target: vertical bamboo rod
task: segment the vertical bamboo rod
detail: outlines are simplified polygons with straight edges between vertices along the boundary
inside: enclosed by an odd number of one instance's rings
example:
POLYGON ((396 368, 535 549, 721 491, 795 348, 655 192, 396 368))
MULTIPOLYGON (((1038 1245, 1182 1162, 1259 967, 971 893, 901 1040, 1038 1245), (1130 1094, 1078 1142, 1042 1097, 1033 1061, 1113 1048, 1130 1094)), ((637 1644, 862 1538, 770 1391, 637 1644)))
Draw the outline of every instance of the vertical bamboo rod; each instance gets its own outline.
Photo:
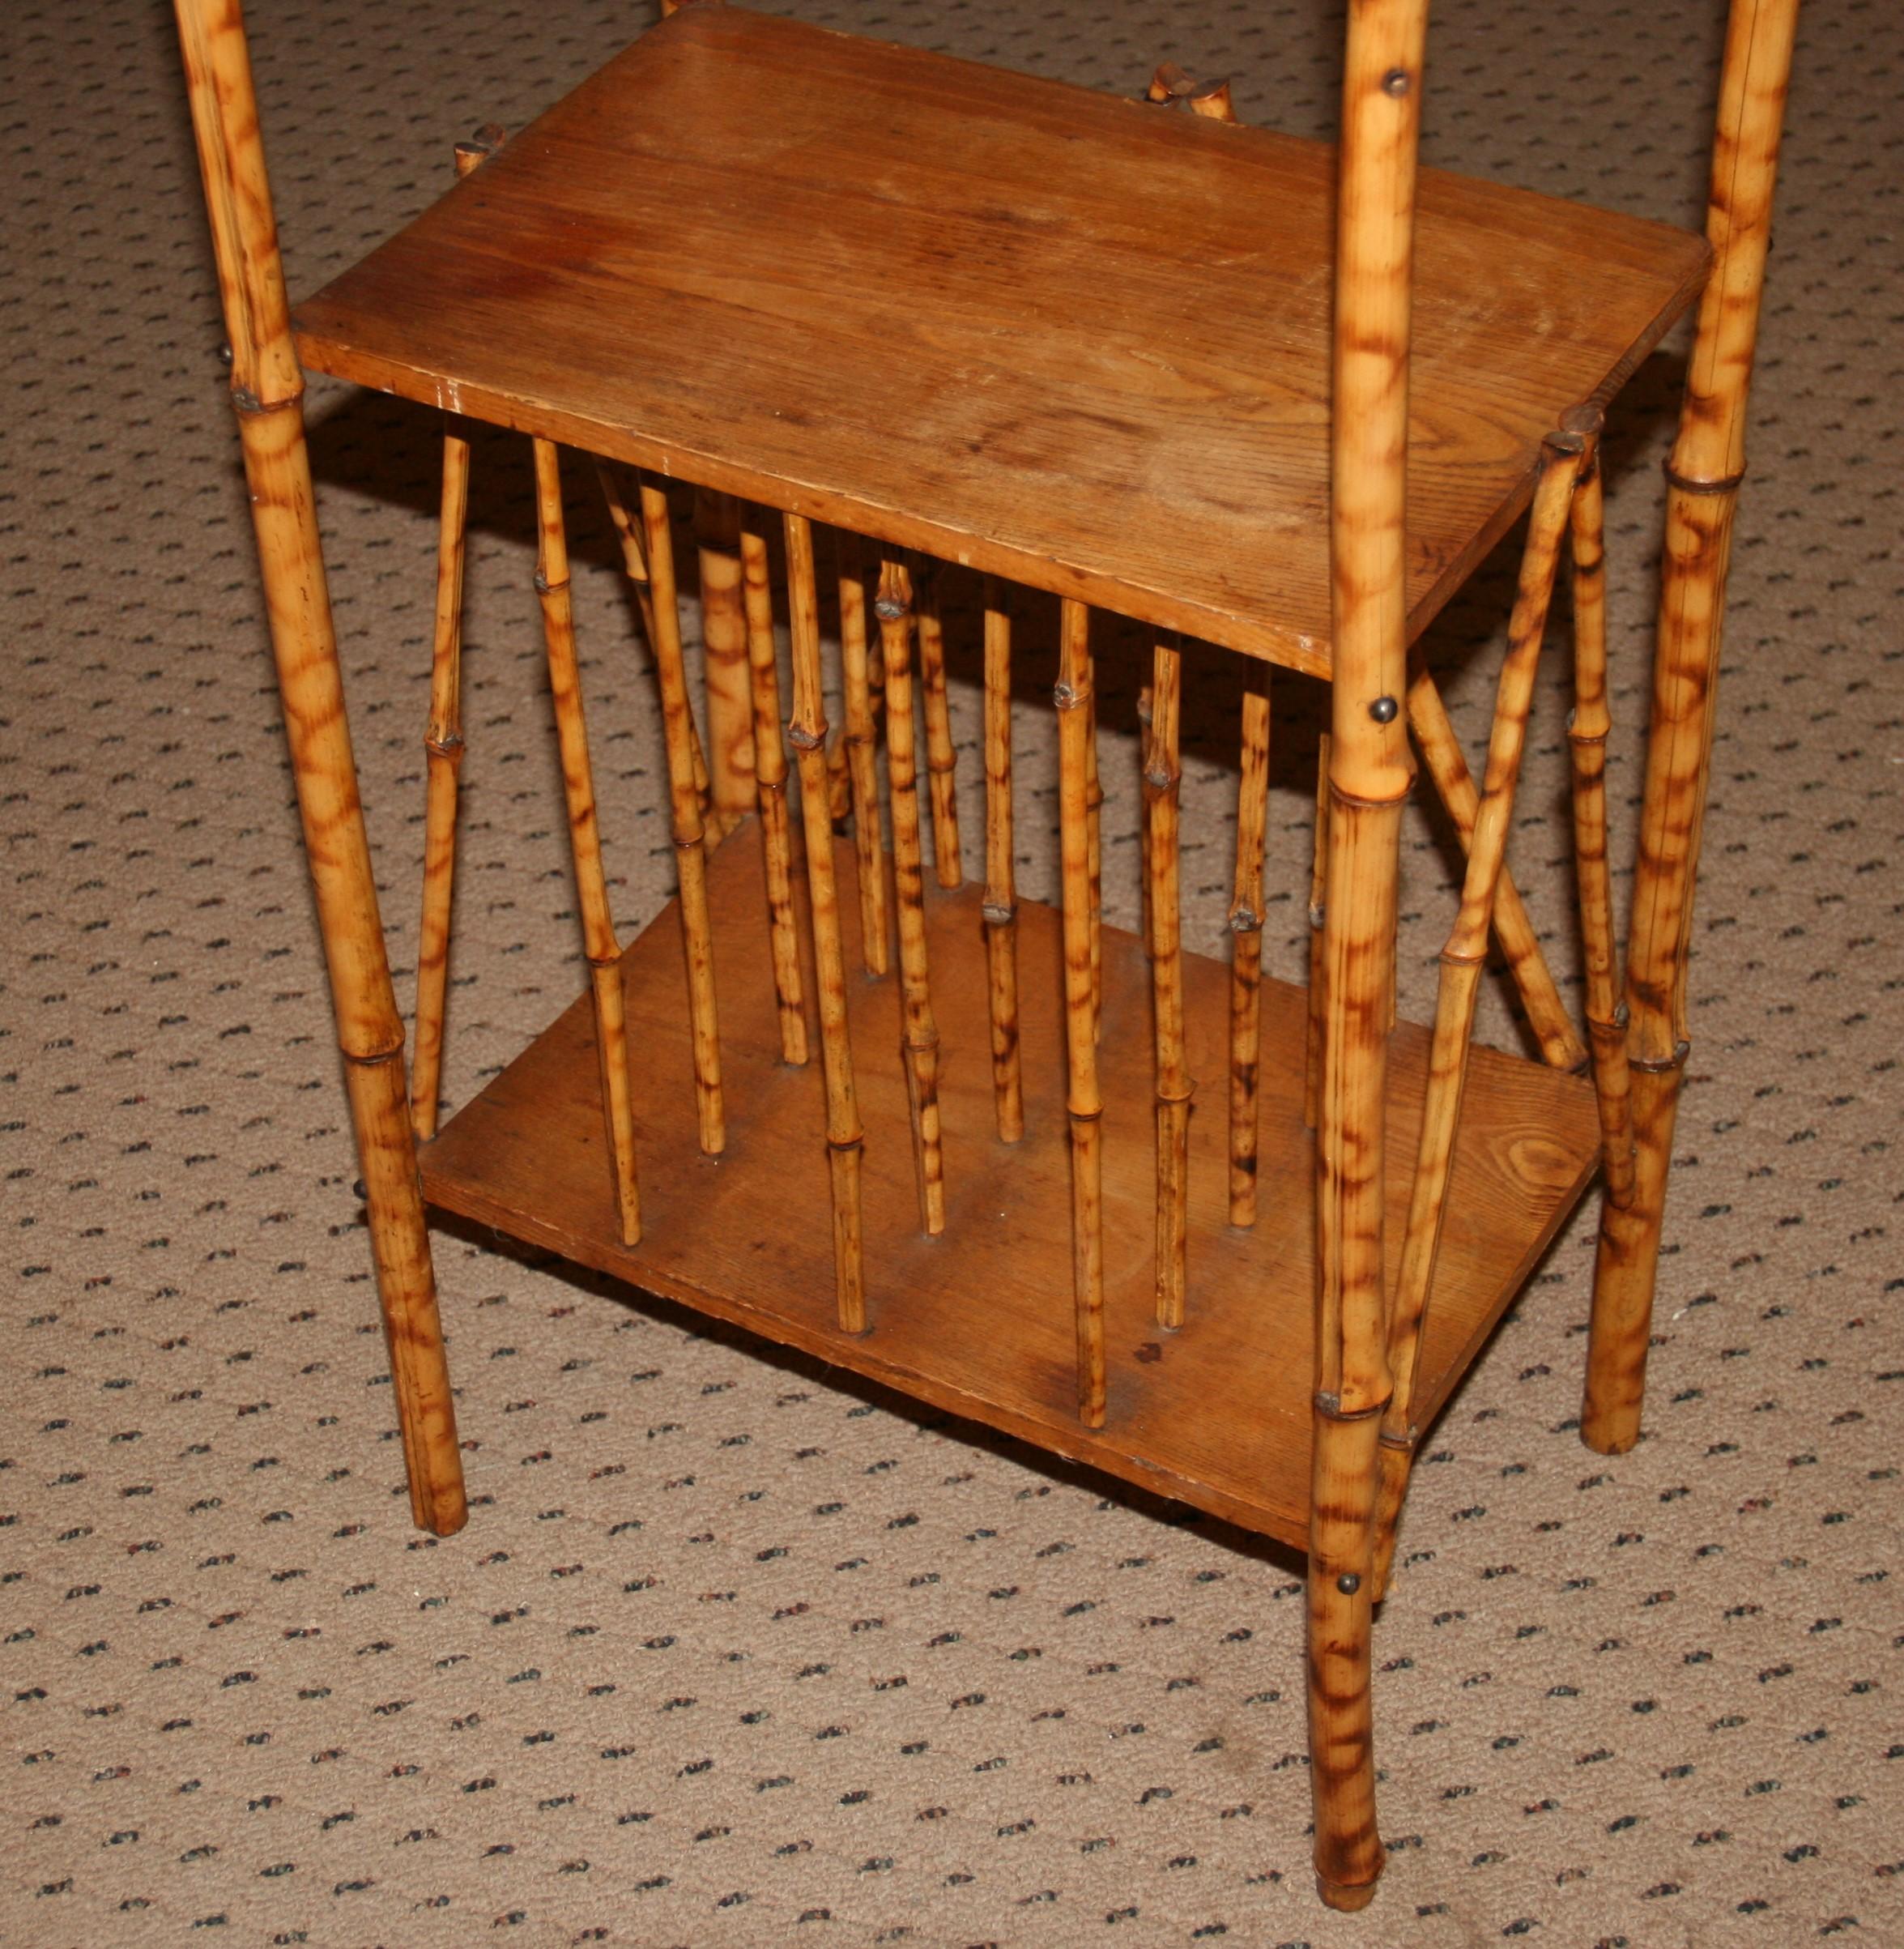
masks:
POLYGON ((988 979, 988 1000, 996 1127, 1000 1141, 1013 1144, 1022 1137, 1024 1128, 1016 952, 1011 686, 1012 625, 1004 589, 989 576, 984 585, 984 674, 986 796, 986 884, 982 911, 985 921, 988 979))
MULTIPOLYGON (((415 1039, 410 1091, 411 1126, 420 1143, 432 1138, 437 1132, 454 889, 460 767, 464 748, 461 717, 461 652, 470 446, 452 416, 445 418, 429 714, 424 736, 427 778, 422 907, 419 937, 415 1039)), ((488 124, 475 138, 454 145, 454 165, 459 181, 471 173, 507 139, 500 128, 488 124)))
MULTIPOLYGON (((1151 914, 1150 817, 1148 801, 1139 790, 1139 841, 1140 938, 1146 957, 1154 954, 1151 914)), ((1153 714, 1152 686, 1146 683, 1139 688, 1136 705, 1139 783, 1150 763, 1150 740, 1153 714)))
POLYGON ((1152 723, 1143 787, 1149 809, 1156 1087, 1156 1186, 1155 1314, 1159 1326, 1173 1331, 1184 1324, 1186 1287, 1189 1118, 1193 1088, 1186 1053, 1181 939, 1179 838, 1181 652, 1176 646, 1159 642, 1153 650, 1152 723))
POLYGON ((837 1316, 842 1331, 856 1334, 867 1330, 861 1200, 862 1136, 848 1027, 846 980, 828 801, 816 585, 811 528, 804 517, 785 516, 794 687, 793 714, 787 736, 798 756, 826 1098, 826 1128, 832 1195, 837 1316))
POLYGON ((858 536, 835 530, 841 644, 843 732, 851 784, 863 964, 867 974, 883 977, 889 970, 889 924, 882 818, 876 772, 876 725, 872 690, 873 667, 869 659, 864 550, 858 536))
POLYGON ((705 756, 706 836, 718 844, 755 804, 755 748, 739 536, 739 505, 735 496, 697 487, 693 501, 693 526, 698 561, 708 748, 705 756))
MULTIPOLYGON (((1508 969, 1547 1063, 1556 1068, 1578 1069, 1586 1063, 1588 1053, 1574 1029, 1511 874, 1502 874, 1497 895, 1493 925, 1508 969)), ((1409 659, 1407 711, 1430 782, 1454 824, 1464 851, 1470 846, 1479 795, 1442 698, 1425 663, 1416 653, 1409 659)))
POLYGON ((427 779, 422 911, 419 937, 415 1046, 411 1078, 411 1115, 418 1141, 433 1138, 437 1129, 455 862, 459 773, 464 748, 461 714, 460 658, 470 446, 452 427, 444 436, 429 714, 424 738, 427 779))
POLYGON ((707 906, 704 834, 692 767, 692 724, 679 629, 671 532, 665 493, 645 479, 640 484, 640 502, 655 628, 653 646, 662 702, 671 791, 671 825, 679 883, 679 905, 688 985, 700 1147, 705 1154, 719 1154, 726 1141, 711 928, 707 906))
POLYGON ((1688 1050, 1685 988, 1694 884, 1701 842, 1734 512, 1745 464, 1744 432, 1798 0, 1733 0, 1721 80, 1706 226, 1716 261, 1702 300, 1678 433, 1668 468, 1668 505, 1646 771, 1626 977, 1635 1179, 1627 1205, 1604 1201, 1582 1427, 1582 1439, 1603 1453, 1625 1451, 1638 1436, 1663 1203, 1679 1090, 1688 1050))
POLYGON ((963 883, 956 807, 956 754, 952 739, 939 596, 940 571, 937 564, 921 560, 915 584, 915 604, 936 881, 943 889, 956 889, 963 883))
POLYGON ((572 856, 586 957, 590 963, 603 1108, 617 1209, 624 1243, 638 1243, 641 1235, 629 1065, 620 957, 607 895, 573 628, 558 448, 539 438, 532 442, 539 540, 535 585, 542 612, 552 705, 561 763, 572 856))
POLYGON ((755 783, 769 905, 769 937, 783 1060, 796 1066, 807 1060, 807 1046, 792 889, 792 851, 786 791, 786 761, 781 743, 780 706, 768 544, 756 511, 745 510, 737 535, 742 566, 752 693, 755 783))
POLYGON ((1626 1031, 1628 1014, 1619 993, 1608 848, 1604 775, 1610 718, 1608 704, 1603 497, 1599 458, 1601 416, 1596 408, 1578 409, 1565 421, 1587 440, 1570 516, 1575 701, 1568 723, 1573 778, 1573 818, 1586 984, 1585 1010, 1601 1125, 1604 1194, 1616 1206, 1630 1204, 1634 1178, 1626 1031))
POLYGON ((1071 1154, 1073 1270, 1080 1419, 1088 1427, 1102 1426, 1106 1400, 1103 1278, 1101 1113, 1096 1054, 1097 1010, 1093 985, 1093 892, 1091 870, 1089 779, 1095 705, 1088 639, 1089 610, 1083 603, 1067 599, 1062 603, 1059 673, 1054 692, 1059 730, 1063 935, 1064 949, 1069 1124, 1071 1154))
POLYGON ((1267 667, 1250 663, 1244 669, 1236 859, 1229 919, 1233 953, 1229 1017, 1229 1214, 1231 1225, 1246 1227, 1256 1222, 1259 1141, 1262 937, 1264 904, 1263 872, 1267 827, 1271 708, 1267 667))
POLYGON ((933 1236, 944 1228, 943 1166, 938 1091, 939 1037, 931 1004, 923 901, 923 870, 911 669, 912 585, 908 570, 900 561, 889 558, 882 563, 875 608, 880 625, 886 684, 888 765, 899 939, 902 1018, 901 1055, 907 1080, 923 1230, 933 1236))
POLYGON ((1412 1421, 1412 1385, 1448 1198, 1450 1175, 1479 986, 1506 846, 1540 653, 1585 441, 1576 432, 1549 434, 1543 454, 1495 706, 1484 783, 1457 917, 1442 952, 1429 1071, 1397 1289, 1388 1323, 1387 1341, 1393 1388, 1382 1418, 1374 1579, 1377 1601, 1386 1586, 1416 1435, 1412 1421))
POLYGON ((1324 949, 1328 843, 1330 736, 1325 731, 1319 738, 1317 765, 1315 818, 1308 919, 1310 929, 1306 1056, 1305 1122, 1311 1132, 1318 1128, 1327 1008, 1324 949))
MULTIPOLYGON (((1091 1009, 1093 1040, 1102 1033, 1102 940, 1101 810, 1105 796, 1100 776, 1097 731, 1094 706, 1085 727, 1088 735, 1085 753, 1091 1009)), ((1089 659, 1088 638, 1082 653, 1089 659)), ((1095 696, 1093 676, 1091 689, 1095 696)))
POLYGON ((229 384, 238 422, 275 666, 357 1146, 414 1520, 440 1535, 456 1532, 466 1519, 465 1490, 405 1085, 403 1030, 390 975, 360 806, 315 512, 302 410, 303 382, 294 348, 241 9, 236 0, 176 0, 177 23, 232 360, 229 384))
POLYGON ((1369 1642, 1374 1502, 1379 1418, 1391 1392, 1383 1322, 1383 1151, 1388 1005, 1393 984, 1399 825, 1411 770, 1399 706, 1405 679, 1405 481, 1414 192, 1426 0, 1360 0, 1349 11, 1339 163, 1331 404, 1331 557, 1334 616, 1328 860, 1323 941, 1327 1012, 1317 1149, 1318 1344, 1308 1589, 1309 1700, 1318 1888, 1329 1906, 1357 1909, 1371 1898, 1384 1859, 1375 1822, 1369 1642))

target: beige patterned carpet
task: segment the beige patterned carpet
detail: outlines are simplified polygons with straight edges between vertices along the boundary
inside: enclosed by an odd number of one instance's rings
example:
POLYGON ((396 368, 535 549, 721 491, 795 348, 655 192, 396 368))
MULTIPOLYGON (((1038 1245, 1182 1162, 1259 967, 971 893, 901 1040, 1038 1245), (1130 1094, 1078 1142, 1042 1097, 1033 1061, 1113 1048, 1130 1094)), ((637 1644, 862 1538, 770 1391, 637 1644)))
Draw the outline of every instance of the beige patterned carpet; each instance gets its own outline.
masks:
MULTIPOLYGON (((1299 1566, 1113 1486, 455 1230, 439 1235, 474 1509, 447 1542, 411 1530, 217 349, 219 331, 167 12, 155 0, 11 0, 0 28, 6 686, 0 697, 0 1176, 10 1252, 0 1414, 0 1942, 1421 1945, 1904 1944, 1904 1713, 1898 1647, 1904 651, 1899 650, 1899 97, 1904 28, 1892 7, 1817 0, 1803 28, 1736 568, 1693 983, 1693 1079, 1681 1122, 1646 1439, 1617 1461, 1591 1456, 1574 1429, 1591 1260, 1590 1213, 1559 1241, 1430 1444, 1407 1520, 1398 1587, 1379 1622, 1386 1882, 1364 1916, 1317 1905, 1308 1868, 1299 1566)), ((255 43, 292 283, 309 288, 439 190, 450 143, 476 122, 520 122, 630 36, 646 17, 601 0, 390 8, 366 0, 256 0, 255 43)), ((1431 153, 1512 181, 1696 223, 1719 11, 1714 0, 1438 8, 1428 96, 1431 153)), ((525 459, 518 442, 478 447, 468 656, 468 783, 449 1057, 459 1100, 578 991, 582 979, 529 574, 525 459)), ((425 415, 320 388, 315 465, 390 930, 406 993, 416 924, 437 431, 425 415)), ((1331 117, 1339 20, 1326 6, 806 2, 854 27, 1128 92, 1165 53, 1235 77, 1248 117, 1325 130, 1331 117)), ((577 470, 581 623, 610 865, 625 932, 671 889, 653 691, 577 470)), ((1619 858, 1638 781, 1658 464, 1678 356, 1656 356, 1621 406, 1612 436, 1619 858)), ((1186 817, 1192 945, 1220 952, 1233 794, 1234 676, 1198 663, 1186 817)), ((1576 950, 1564 881, 1564 640, 1538 703, 1514 856, 1563 966, 1576 950)), ((1314 701, 1279 684, 1270 953, 1301 966, 1314 701)), ((1478 742, 1510 565, 1499 559, 1433 635, 1464 733, 1478 742)), ((1406 862, 1404 1006, 1428 1007, 1451 856, 1445 829, 1417 810, 1406 862)), ((1106 744, 1108 894, 1117 921, 1134 918, 1135 772, 1128 735, 1106 744)), ((1020 800, 1026 890, 1053 886, 1053 778, 1029 757, 1020 800)), ((975 804, 974 644, 955 623, 957 727, 975 804)), ((1131 723, 1134 666, 1107 653, 1106 725, 1131 723)), ((1029 655, 1021 744, 1043 742, 1029 655)))

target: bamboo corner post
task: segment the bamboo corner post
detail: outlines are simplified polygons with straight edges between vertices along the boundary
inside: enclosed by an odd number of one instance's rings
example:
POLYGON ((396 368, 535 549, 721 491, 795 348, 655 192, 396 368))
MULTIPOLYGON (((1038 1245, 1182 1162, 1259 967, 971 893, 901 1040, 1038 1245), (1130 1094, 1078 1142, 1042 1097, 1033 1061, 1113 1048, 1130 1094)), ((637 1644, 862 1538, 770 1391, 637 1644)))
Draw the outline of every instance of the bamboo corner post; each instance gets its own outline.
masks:
POLYGON ((1570 527, 1574 630, 1574 703, 1568 719, 1575 857, 1586 987, 1585 1008, 1600 1124, 1605 1196, 1617 1206, 1630 1204, 1634 1178, 1627 1034, 1628 1012, 1619 995, 1619 973, 1614 936, 1605 801, 1606 746, 1612 724, 1608 710, 1603 495, 1599 463, 1602 416, 1596 407, 1576 408, 1562 424, 1582 437, 1584 446, 1573 497, 1570 527))
POLYGON ((390 979, 360 805, 315 511, 303 414, 304 381, 294 348, 241 9, 236 0, 176 0, 176 19, 231 356, 230 394, 236 412, 271 640, 357 1148, 414 1520, 441 1536, 458 1531, 466 1519, 465 1487, 406 1090, 403 1028, 390 979))
POLYGON ((1005 590, 993 578, 985 578, 983 628, 986 797, 986 876, 982 912, 986 932, 988 998, 996 1130, 1001 1141, 1015 1144, 1024 1132, 1019 1018, 1012 783, 1012 623, 1005 590))
POLYGON ((532 441, 539 553, 535 578, 543 619, 547 666, 586 957, 590 966, 603 1111, 616 1207, 624 1243, 638 1243, 641 1231, 620 954, 610 911, 574 633, 559 451, 552 441, 532 441))
POLYGON ((1271 705, 1267 667, 1251 666, 1244 672, 1235 868, 1228 922, 1231 936, 1229 1183, 1229 1222, 1241 1228, 1254 1225, 1258 1211, 1259 1098, 1261 1045, 1260 996, 1271 705))
POLYGON ((939 886, 950 890, 963 884, 956 802, 956 761, 951 724, 949 697, 939 594, 941 572, 938 564, 920 557, 915 565, 914 592, 921 695, 924 714, 935 876, 939 886))
POLYGON ((1390 1578, 1396 1529, 1417 1437, 1411 1414, 1416 1364, 1450 1191, 1450 1177, 1478 993, 1505 855, 1544 629, 1587 441, 1580 433, 1562 429, 1549 436, 1543 453, 1497 695, 1483 786, 1457 915, 1442 955, 1429 1076, 1399 1271, 1387 1324, 1387 1350, 1393 1388, 1382 1422, 1374 1596, 1378 1602, 1390 1578))
POLYGON ((1414 198, 1426 0, 1362 0, 1349 12, 1339 160, 1331 429, 1331 552, 1334 615, 1329 835, 1323 951, 1327 1007, 1317 1149, 1318 1329, 1308 1596, 1309 1714, 1318 1892, 1331 1907, 1354 1910, 1371 1900, 1384 1858, 1375 1820, 1369 1636, 1378 1435, 1391 1390, 1383 1307, 1384 1141, 1388 1008, 1393 985, 1400 818, 1412 773, 1401 705, 1405 676, 1405 477, 1414 198))
POLYGON ((1174 1331, 1184 1324, 1187 1278, 1189 1126, 1192 1090, 1185 1041, 1179 846, 1181 651, 1176 645, 1160 643, 1153 650, 1152 716, 1143 784, 1148 811, 1152 972, 1154 1010, 1156 1169, 1155 1311, 1159 1327, 1174 1331))
MULTIPOLYGON (((419 1143, 430 1140, 437 1131, 447 992, 461 766, 464 748, 461 712, 461 660, 470 445, 453 416, 445 416, 429 713, 425 731, 426 797, 424 873, 416 974, 417 988, 410 1095, 413 1131, 419 1143)), ((454 146, 454 166, 458 181, 469 175, 506 142, 506 130, 489 123, 454 146)))
POLYGON ((1096 1047, 1099 1013, 1093 974, 1095 891, 1091 869, 1090 754, 1094 744, 1095 700, 1088 606, 1068 598, 1061 605, 1059 670, 1054 693, 1059 731, 1062 905, 1069 1124, 1072 1184, 1072 1251, 1079 1416, 1087 1427, 1102 1426, 1106 1406, 1102 1216, 1102 1115, 1096 1047))
POLYGON ((846 979, 833 851, 816 574, 810 524, 799 515, 785 516, 794 692, 788 737, 797 753, 819 1004, 826 1103, 826 1130, 833 1211, 837 1320, 842 1331, 856 1335, 867 1330, 862 1218, 861 1162, 863 1141, 849 1037, 846 979))
MULTIPOLYGON (((778 1014, 782 1060, 790 1064, 803 1064, 808 1055, 792 885, 792 849, 786 790, 787 763, 781 743, 780 704, 768 542, 756 511, 745 510, 737 534, 743 571, 755 752, 753 771, 768 898, 769 943, 778 1014)), ((831 889, 830 851, 826 868, 828 892, 831 889)))
POLYGON ((863 965, 867 975, 881 978, 890 970, 890 926, 883 824, 877 777, 877 727, 873 679, 879 665, 870 657, 864 548, 858 537, 844 530, 834 531, 841 649, 842 744, 847 757, 856 859, 863 965))
POLYGON ((1694 883, 1701 845, 1734 514, 1745 466, 1744 436, 1798 0, 1733 0, 1722 71, 1706 228, 1715 261, 1701 301, 1679 428, 1667 470, 1667 509, 1650 729, 1626 975, 1634 1181, 1627 1204, 1604 1200, 1581 1427, 1585 1443, 1601 1452, 1623 1452, 1638 1439, 1667 1179, 1680 1085, 1689 1049, 1685 989, 1694 883))
POLYGON ((902 1060, 907 1083, 922 1230, 935 1237, 945 1229, 944 1171, 938 1090, 939 1035, 931 1007, 924 906, 923 862, 911 664, 913 594, 909 573, 903 562, 891 557, 882 562, 875 608, 880 627, 884 666, 888 766, 899 940, 902 1060))

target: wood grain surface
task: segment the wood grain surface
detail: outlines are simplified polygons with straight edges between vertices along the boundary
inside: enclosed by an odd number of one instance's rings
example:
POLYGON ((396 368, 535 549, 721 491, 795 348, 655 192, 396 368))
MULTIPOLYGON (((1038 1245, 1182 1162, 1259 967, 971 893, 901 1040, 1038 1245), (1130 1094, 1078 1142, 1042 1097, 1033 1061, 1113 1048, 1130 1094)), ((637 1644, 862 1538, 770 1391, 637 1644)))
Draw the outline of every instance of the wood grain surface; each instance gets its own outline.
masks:
MULTIPOLYGON (((937 1239, 921 1235, 893 982, 847 981, 864 1145, 864 1239, 868 1334, 851 1338, 836 1325, 821 1076, 782 1064, 772 974, 757 946, 764 890, 758 845, 725 844, 709 865, 709 908, 721 966, 729 1145, 713 1159, 696 1144, 689 1035, 679 1000, 679 922, 671 905, 624 957, 629 1041, 642 1054, 636 1097, 645 1232, 638 1248, 620 1246, 604 1159, 592 1026, 579 1002, 448 1124, 423 1158, 431 1201, 993 1427, 1301 1546, 1307 1528, 1314 1293, 1312 1139, 1303 1124, 1304 991, 1263 982, 1259 1220, 1250 1231, 1227 1224, 1227 1123, 1219 1105, 1191 1115, 1188 1325, 1165 1334, 1153 1322, 1155 1175, 1149 969, 1135 936, 1105 928, 1102 1081, 1108 1411, 1101 1430, 1077 1420, 1058 916, 1029 901, 1018 906, 1024 1137, 1007 1146, 995 1137, 980 890, 925 889, 931 953, 941 1017, 947 1225, 937 1239)), ((1520 1058, 1474 1051, 1450 1203, 1416 1384, 1418 1416, 1432 1418, 1590 1177, 1599 1141, 1591 1085, 1520 1058)), ((1419 1127, 1429 1035, 1404 1022, 1392 1041, 1388 1232, 1393 1280, 1419 1127)), ((1228 969, 1185 954, 1186 1034, 1192 1075, 1223 1075, 1228 1038, 1228 969)), ((850 842, 840 842, 837 871, 852 871, 850 842)))
MULTIPOLYGON (((1323 675, 1330 646, 1326 527, 1334 152, 1327 144, 1155 109, 1069 86, 726 7, 690 7, 649 32, 383 246, 297 309, 300 353, 312 369, 639 463, 1323 675)), ((1702 240, 1672 228, 1431 170, 1421 178, 1410 435, 1409 623, 1417 632, 1526 503, 1543 434, 1576 402, 1605 399, 1697 291, 1707 258, 1702 240)))

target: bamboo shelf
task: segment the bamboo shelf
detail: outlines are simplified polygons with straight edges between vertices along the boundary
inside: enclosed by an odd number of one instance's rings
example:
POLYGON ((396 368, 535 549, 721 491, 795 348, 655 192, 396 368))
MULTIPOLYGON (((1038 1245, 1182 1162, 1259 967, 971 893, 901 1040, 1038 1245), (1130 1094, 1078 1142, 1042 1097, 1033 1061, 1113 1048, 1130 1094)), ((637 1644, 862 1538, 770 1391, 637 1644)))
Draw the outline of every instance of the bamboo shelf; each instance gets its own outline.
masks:
MULTIPOLYGON (((760 846, 749 833, 724 843, 707 868, 727 1099, 727 1149, 715 1159, 699 1149, 678 905, 670 903, 623 957, 628 1037, 640 1055, 635 1111, 644 1239, 623 1245, 604 1140, 593 1013, 584 996, 448 1123, 421 1155, 429 1202, 1052 1451, 1302 1548, 1307 1543, 1314 1299, 1313 1138, 1303 1123, 1306 991, 1263 980, 1259 1218, 1253 1230, 1229 1225, 1225 1109, 1229 970, 1215 960, 1182 957, 1188 1066, 1202 1088, 1191 1120, 1186 1324, 1165 1333, 1153 1320, 1155 1194, 1150 967, 1135 936, 1102 932, 1105 1255, 1108 1403, 1102 1428, 1082 1427, 1077 1413, 1058 915, 1029 901, 1019 906, 1024 1137, 1011 1145, 995 1137, 981 890, 926 889, 929 951, 945 1056, 940 1081, 947 1206, 943 1235, 922 1235, 900 1052, 897 985, 849 973, 850 1013, 865 1137, 863 1192, 867 1333, 839 1330, 829 1230, 788 1218, 826 1209, 828 1169, 821 1068, 785 1065, 772 966, 761 933, 765 893, 760 846)), ((1480 1047, 1471 1059, 1449 1205, 1414 1396, 1419 1423, 1437 1414, 1595 1171, 1599 1128, 1588 1081, 1480 1047)), ((1396 1274, 1421 1112, 1429 1031, 1404 1021, 1391 1038, 1388 1152, 1389 1282, 1396 1274)), ((806 995, 815 993, 805 906, 798 908, 806 995)), ((851 842, 835 848, 841 887, 855 875, 851 842)))

